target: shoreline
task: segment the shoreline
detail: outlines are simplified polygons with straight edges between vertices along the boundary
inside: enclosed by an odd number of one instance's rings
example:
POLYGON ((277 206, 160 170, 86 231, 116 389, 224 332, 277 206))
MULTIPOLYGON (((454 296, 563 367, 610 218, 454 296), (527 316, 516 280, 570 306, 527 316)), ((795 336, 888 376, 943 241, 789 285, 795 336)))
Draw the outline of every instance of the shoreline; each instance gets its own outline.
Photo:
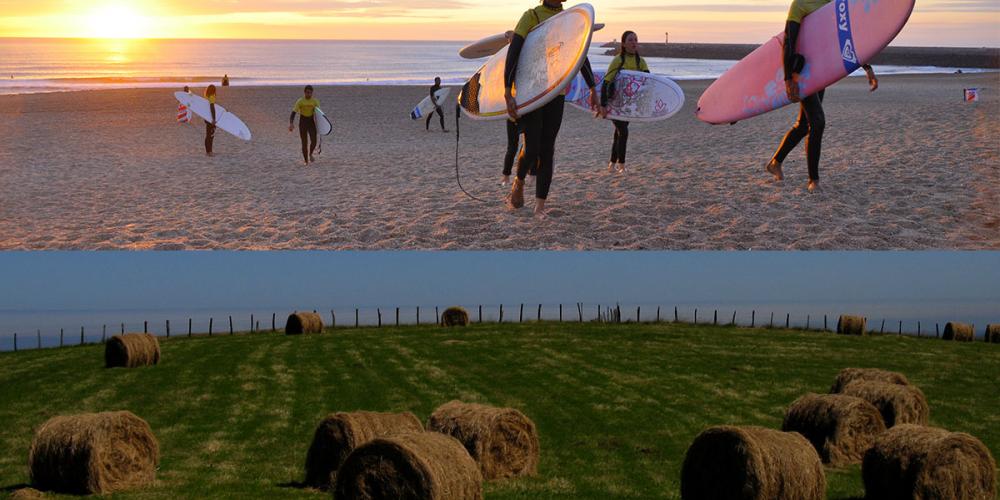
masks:
MULTIPOLYGON (((932 67, 980 69, 1000 69, 1000 48, 967 48, 923 47, 899 47, 889 46, 869 63, 876 65, 932 67)), ((640 43, 639 50, 644 57, 720 60, 741 60, 761 45, 749 44, 658 43, 640 43)), ((610 41, 600 46, 609 49, 604 55, 614 55, 618 45, 610 41)))

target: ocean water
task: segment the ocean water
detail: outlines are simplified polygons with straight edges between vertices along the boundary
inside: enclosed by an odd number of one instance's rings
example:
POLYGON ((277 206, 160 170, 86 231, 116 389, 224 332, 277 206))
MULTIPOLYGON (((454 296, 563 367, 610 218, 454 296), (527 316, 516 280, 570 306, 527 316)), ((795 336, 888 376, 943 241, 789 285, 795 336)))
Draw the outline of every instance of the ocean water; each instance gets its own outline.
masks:
MULTIPOLYGON (((228 73, 233 86, 322 85, 424 85, 438 75, 448 85, 462 84, 485 62, 461 59, 457 54, 466 42, 338 41, 209 40, 100 40, 78 39, 0 39, 0 95, 117 88, 171 88, 190 84, 195 87, 218 82, 228 73)), ((648 58, 651 70, 680 80, 715 79, 730 68, 736 61, 648 58)), ((959 68, 913 67, 875 67, 880 74, 954 73, 959 68)), ((606 49, 595 43, 590 52, 592 64, 597 68, 607 66, 611 58, 602 54, 606 49)))

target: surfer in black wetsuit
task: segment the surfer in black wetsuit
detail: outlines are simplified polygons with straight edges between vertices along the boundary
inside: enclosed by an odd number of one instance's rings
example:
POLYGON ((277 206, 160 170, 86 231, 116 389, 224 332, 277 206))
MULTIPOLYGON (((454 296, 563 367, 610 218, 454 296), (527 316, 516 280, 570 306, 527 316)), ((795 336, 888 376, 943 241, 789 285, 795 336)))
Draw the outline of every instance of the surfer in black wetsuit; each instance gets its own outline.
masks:
MULTIPOLYGON (((805 58, 796 51, 803 19, 831 0, 793 0, 786 24, 783 58, 786 92, 790 101, 800 103, 800 112, 796 124, 788 131, 778 149, 766 167, 766 171, 774 176, 777 181, 784 180, 782 164, 786 156, 806 137, 807 160, 809 175, 808 191, 813 192, 818 189, 819 173, 819 163, 822 146, 822 139, 825 128, 825 114, 822 105, 825 89, 804 98, 800 97, 799 76, 806 64, 805 58)), ((866 64, 861 66, 867 75, 872 93, 878 89, 878 80, 871 66, 866 64)))
MULTIPOLYGON (((535 216, 544 216, 545 205, 553 177, 555 145, 562 121, 565 99, 564 95, 558 96, 543 107, 524 116, 518 116, 517 103, 513 93, 514 82, 520 57, 525 40, 531 30, 548 19, 562 12, 564 0, 544 0, 541 5, 525 12, 514 31, 507 56, 505 70, 505 96, 507 111, 510 118, 517 121, 524 136, 524 151, 518 162, 517 176, 513 182, 507 205, 515 209, 524 207, 524 189, 525 179, 533 166, 537 170, 535 216)), ((580 71, 591 91, 590 101, 594 109, 600 110, 593 73, 588 58, 580 71)))
POLYGON ((205 93, 205 98, 209 101, 212 118, 210 122, 206 120, 206 130, 205 147, 207 156, 211 157, 214 156, 213 149, 214 137, 216 130, 216 124, 217 120, 215 107, 217 94, 215 84, 207 86, 205 93))
POLYGON ((429 113, 425 125, 425 130, 429 132, 429 127, 435 113, 439 114, 440 124, 443 133, 447 133, 448 131, 445 127, 445 120, 444 113, 436 95, 437 92, 441 90, 442 86, 440 77, 436 77, 434 85, 430 89, 430 95, 431 101, 435 108, 433 112, 429 113))
POLYGON ((318 142, 317 138, 316 109, 320 107, 320 101, 313 96, 314 89, 311 85, 307 85, 304 89, 304 97, 298 99, 294 105, 290 116, 289 127, 289 132, 294 132, 294 122, 296 114, 300 115, 299 128, 300 133, 301 149, 305 166, 308 166, 310 162, 315 162, 314 154, 318 142))

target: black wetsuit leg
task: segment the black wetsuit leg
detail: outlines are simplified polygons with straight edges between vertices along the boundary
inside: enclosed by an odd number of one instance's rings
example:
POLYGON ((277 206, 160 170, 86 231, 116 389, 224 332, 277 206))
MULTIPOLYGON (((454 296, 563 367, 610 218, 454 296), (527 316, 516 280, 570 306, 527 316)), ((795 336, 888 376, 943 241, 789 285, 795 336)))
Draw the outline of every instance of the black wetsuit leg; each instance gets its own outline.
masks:
POLYGON ((787 156, 799 143, 802 139, 806 137, 807 160, 810 180, 819 180, 819 164, 822 147, 822 139, 825 128, 825 115, 822 104, 825 91, 806 97, 800 104, 800 112, 796 124, 788 131, 774 156, 775 161, 784 162, 787 156))
POLYGON ((434 116, 434 112, 432 111, 427 117, 425 123, 425 130, 429 131, 429 127, 432 120, 434 116))
POLYGON ((541 199, 547 199, 554 174, 554 164, 555 146, 562 122, 565 100, 565 96, 560 96, 542 108, 543 113, 542 140, 539 161, 537 165, 536 186, 536 198, 541 199))
POLYGON ((315 117, 305 117, 300 115, 299 127, 302 150, 303 157, 306 162, 311 161, 311 157, 317 145, 317 130, 315 117))
POLYGON ((616 120, 612 120, 615 127, 614 141, 612 151, 611 162, 624 164, 626 161, 627 147, 629 132, 629 122, 616 120))
POLYGON ((518 155, 520 147, 520 128, 517 122, 507 120, 507 149, 503 166, 503 175, 508 176, 512 174, 514 162, 518 155))
POLYGON ((210 122, 206 121, 206 135, 204 143, 207 154, 213 154, 214 136, 217 127, 210 122))

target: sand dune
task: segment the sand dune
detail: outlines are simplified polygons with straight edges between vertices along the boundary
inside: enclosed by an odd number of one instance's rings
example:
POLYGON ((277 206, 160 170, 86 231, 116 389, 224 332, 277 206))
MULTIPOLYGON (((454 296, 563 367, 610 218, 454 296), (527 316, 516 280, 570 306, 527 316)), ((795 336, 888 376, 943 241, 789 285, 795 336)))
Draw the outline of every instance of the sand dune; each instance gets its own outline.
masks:
MULTIPOLYGON (((800 147, 786 162, 786 182, 777 185, 763 173, 763 166, 797 113, 792 107, 732 126, 709 127, 693 118, 694 103, 709 82, 686 82, 687 109, 667 122, 633 126, 628 176, 606 173, 613 126, 568 107, 560 139, 548 220, 536 221, 527 209, 514 214, 503 208, 499 178, 505 139, 503 122, 462 122, 461 171, 466 188, 491 203, 471 201, 458 190, 454 177, 455 134, 427 133, 407 115, 427 89, 411 87, 325 87, 316 92, 335 122, 335 137, 325 143, 320 163, 307 168, 300 165, 297 135, 286 132, 290 107, 299 94, 298 88, 229 88, 219 102, 241 116, 255 133, 250 144, 225 135, 216 140, 217 158, 206 158, 201 149, 204 127, 176 125, 172 90, 125 90, 0 97, 0 249, 918 249, 1000 249, 1000 74, 886 77, 879 92, 869 95, 861 78, 838 84, 827 93, 827 128, 820 194, 806 193, 805 153, 800 147), (983 87, 982 102, 966 105, 961 99, 964 87, 983 87)), ((448 127, 454 131, 454 109, 448 109, 448 127)))

